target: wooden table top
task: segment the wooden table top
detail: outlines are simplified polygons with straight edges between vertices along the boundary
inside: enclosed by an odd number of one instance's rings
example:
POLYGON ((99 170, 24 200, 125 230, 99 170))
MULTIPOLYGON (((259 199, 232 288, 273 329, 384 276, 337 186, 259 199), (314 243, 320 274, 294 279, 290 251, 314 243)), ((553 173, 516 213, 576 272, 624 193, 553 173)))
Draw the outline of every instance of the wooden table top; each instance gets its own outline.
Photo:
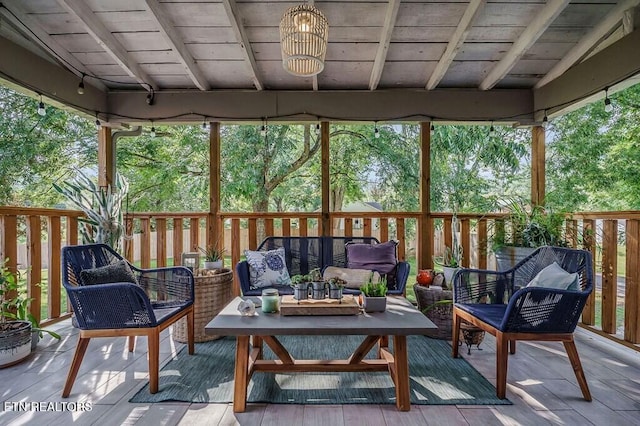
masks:
POLYGON ((341 316, 282 316, 278 313, 272 314, 263 313, 258 306, 254 316, 243 316, 238 312, 237 308, 242 299, 237 296, 210 322, 205 327, 206 334, 243 336, 244 335, 336 335, 340 334, 353 335, 422 335, 431 330, 437 328, 434 323, 415 308, 409 301, 401 297, 387 297, 387 311, 380 313, 362 313, 357 315, 341 316))

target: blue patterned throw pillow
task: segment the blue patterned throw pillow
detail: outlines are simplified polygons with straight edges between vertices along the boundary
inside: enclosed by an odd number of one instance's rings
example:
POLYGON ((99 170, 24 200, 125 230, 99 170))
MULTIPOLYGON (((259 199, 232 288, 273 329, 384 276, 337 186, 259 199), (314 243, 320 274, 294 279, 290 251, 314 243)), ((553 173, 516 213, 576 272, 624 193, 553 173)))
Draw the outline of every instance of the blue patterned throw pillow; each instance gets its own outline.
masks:
POLYGON ((285 258, 285 251, 282 247, 275 250, 267 251, 252 251, 246 250, 245 255, 249 265, 250 279, 250 288, 254 289, 279 285, 291 285, 291 280, 287 268, 285 258))

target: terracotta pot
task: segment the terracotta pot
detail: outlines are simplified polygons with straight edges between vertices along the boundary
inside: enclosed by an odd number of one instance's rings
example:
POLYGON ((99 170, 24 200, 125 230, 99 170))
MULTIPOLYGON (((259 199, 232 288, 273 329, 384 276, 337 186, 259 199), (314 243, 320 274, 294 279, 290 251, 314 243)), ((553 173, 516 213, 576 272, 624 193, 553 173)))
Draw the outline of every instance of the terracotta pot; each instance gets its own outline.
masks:
POLYGON ((428 287, 432 284, 434 276, 434 274, 433 270, 429 269, 424 269, 426 270, 420 270, 416 278, 418 284, 424 286, 428 287))

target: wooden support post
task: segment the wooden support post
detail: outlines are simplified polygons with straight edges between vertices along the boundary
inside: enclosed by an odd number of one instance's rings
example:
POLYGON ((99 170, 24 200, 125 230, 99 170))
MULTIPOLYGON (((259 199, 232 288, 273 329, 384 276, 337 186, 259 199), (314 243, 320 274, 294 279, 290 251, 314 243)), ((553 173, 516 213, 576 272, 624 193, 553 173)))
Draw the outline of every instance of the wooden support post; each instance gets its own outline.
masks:
POLYGON ((110 185, 113 187, 114 180, 115 166, 114 168, 115 163, 113 141, 110 127, 101 126, 98 132, 98 185, 101 187, 106 187, 110 185))
POLYGON ((470 237, 471 235, 470 220, 465 218, 460 220, 460 243, 462 247, 462 251, 463 257, 462 262, 462 266, 466 268, 470 268, 471 254, 471 249, 470 237))
POLYGON ((640 252, 640 220, 634 219, 626 221, 626 267, 625 290, 625 298, 624 339, 631 343, 640 343, 640 270, 639 266, 640 252))
POLYGON ((617 247, 618 237, 617 232, 618 224, 618 220, 603 220, 603 240, 602 263, 602 329, 604 333, 616 334, 616 314, 617 292, 617 247))
MULTIPOLYGON (((583 226, 584 242, 583 240, 584 249, 589 251, 591 253, 594 260, 592 263, 592 276, 595 276, 596 263, 595 260, 596 249, 595 226, 595 220, 591 219, 589 220, 583 220, 583 226)), ((594 289, 588 299, 582 313, 582 323, 588 325, 595 325, 595 289, 594 289)))
POLYGON ((48 262, 49 266, 48 271, 48 319, 58 318, 61 313, 61 265, 59 259, 61 259, 61 216, 52 216, 48 218, 49 231, 48 240, 49 257, 48 262))
POLYGON ((323 121, 321 124, 321 204, 321 220, 319 232, 318 236, 330 236, 332 232, 329 201, 330 197, 330 140, 330 123, 323 121))
POLYGON ((430 206, 430 141, 431 137, 430 122, 422 122, 420 129, 421 150, 420 157, 420 217, 418 221, 418 269, 432 268, 433 246, 433 233, 430 206))
MULTIPOLYGON (((240 219, 234 217, 231 221, 231 259, 232 265, 236 265, 240 260, 240 219)), ((234 272, 233 277, 234 282, 232 292, 234 296, 240 296, 241 294, 239 278, 234 272)))
POLYGON ((532 141, 531 164, 531 199, 532 205, 544 205, 545 191, 545 129, 541 126, 534 126, 532 129, 532 141))
POLYGON ((141 235, 140 236, 140 242, 141 268, 146 269, 150 268, 151 262, 151 258, 150 254, 151 248, 151 229, 150 218, 146 217, 140 220, 141 235))
POLYGON ((175 266, 182 265, 181 255, 183 251, 183 218, 174 218, 173 221, 173 265, 175 266))
POLYGON ((222 249, 224 245, 224 239, 223 228, 220 227, 221 223, 218 219, 220 208, 221 174, 220 155, 221 151, 220 128, 220 123, 216 122, 210 122, 209 155, 210 170, 209 177, 209 211, 207 217, 207 235, 206 237, 207 245, 218 244, 218 249, 222 249))
POLYGON ((27 271, 27 287, 28 297, 32 299, 29 306, 29 311, 36 319, 39 323, 41 319, 41 291, 40 284, 42 280, 41 271, 42 273, 42 255, 41 250, 42 236, 41 221, 40 216, 28 216, 27 239, 27 263, 30 267, 27 271))

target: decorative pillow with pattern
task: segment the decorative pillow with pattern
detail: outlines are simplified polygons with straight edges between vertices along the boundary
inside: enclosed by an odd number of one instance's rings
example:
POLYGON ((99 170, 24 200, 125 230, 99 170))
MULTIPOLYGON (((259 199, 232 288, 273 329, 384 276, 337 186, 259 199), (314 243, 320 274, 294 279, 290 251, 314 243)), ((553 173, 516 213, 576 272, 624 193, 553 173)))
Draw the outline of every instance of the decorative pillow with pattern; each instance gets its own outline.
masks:
POLYGON ((250 289, 256 289, 265 287, 291 285, 291 280, 287 269, 285 257, 285 249, 282 247, 277 249, 269 251, 255 251, 245 250, 246 261, 249 265, 250 279, 250 289))

